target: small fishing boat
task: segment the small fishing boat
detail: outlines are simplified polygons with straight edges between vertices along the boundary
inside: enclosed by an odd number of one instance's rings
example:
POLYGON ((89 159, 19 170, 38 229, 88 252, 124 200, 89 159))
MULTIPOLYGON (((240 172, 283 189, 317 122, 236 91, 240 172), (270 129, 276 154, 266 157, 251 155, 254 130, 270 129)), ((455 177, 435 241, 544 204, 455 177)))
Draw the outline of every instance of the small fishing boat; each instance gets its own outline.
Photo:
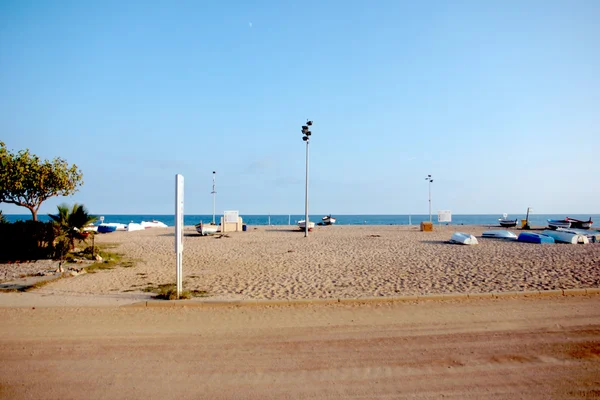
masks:
POLYGON ((550 229, 565 228, 570 228, 571 226, 571 222, 565 219, 566 220, 560 220, 548 219, 548 226, 550 229))
POLYGON ((500 226, 505 227, 515 227, 517 224, 517 219, 513 220, 503 219, 499 219, 499 222, 500 226))
POLYGON ((98 232, 98 226, 92 224, 88 224, 81 230, 84 232, 98 232))
POLYGON ((565 220, 570 222, 571 224, 570 228, 583 229, 590 229, 593 223, 591 216, 588 221, 585 221, 567 217, 566 216, 565 220))
POLYGON ((323 217, 322 220, 323 225, 330 225, 335 224, 336 220, 335 218, 334 218, 330 215, 323 217))
MULTIPOLYGON (((305 220, 300 220, 302 221, 298 221, 298 225, 301 230, 305 230, 306 226, 305 220)), ((315 225, 315 223, 311 221, 309 221, 308 226, 308 230, 311 232, 315 225)))
POLYGON ((582 235, 587 237, 590 243, 600 243, 600 231, 574 228, 557 228, 557 231, 564 231, 571 232, 582 235))
POLYGON ((550 237, 550 236, 538 233, 530 232, 523 232, 519 234, 517 241, 522 242, 540 244, 554 244, 555 242, 554 238, 550 237))
POLYGON ((126 231, 127 225, 120 223, 101 223, 98 227, 97 233, 108 233, 118 231, 126 231))
POLYGON ((509 231, 503 230, 491 230, 482 233, 482 237, 487 238, 501 239, 510 240, 517 240, 517 235, 509 231))
POLYGON ((144 228, 144 229, 155 228, 168 228, 168 226, 164 223, 160 221, 154 220, 150 221, 142 221, 141 224, 144 228))
POLYGON ((515 227, 517 224, 517 219, 512 220, 508 219, 507 220, 508 214, 504 213, 503 216, 503 218, 500 218, 499 221, 500 226, 505 227, 515 227))
POLYGON ((199 234, 203 236, 210 235, 217 233, 218 229, 218 225, 214 224, 205 224, 201 222, 199 224, 195 225, 196 230, 199 234))
POLYGON ((588 244, 589 240, 586 236, 573 232, 567 230, 559 229, 555 230, 544 230, 542 233, 553 238, 557 243, 580 244, 588 244))
POLYGON ((143 230, 145 229, 141 224, 132 222, 128 224, 127 223, 126 229, 128 232, 135 231, 143 230))
POLYGON ((450 243, 466 245, 474 245, 478 244, 478 242, 475 236, 465 233, 460 232, 456 232, 451 235, 450 243))

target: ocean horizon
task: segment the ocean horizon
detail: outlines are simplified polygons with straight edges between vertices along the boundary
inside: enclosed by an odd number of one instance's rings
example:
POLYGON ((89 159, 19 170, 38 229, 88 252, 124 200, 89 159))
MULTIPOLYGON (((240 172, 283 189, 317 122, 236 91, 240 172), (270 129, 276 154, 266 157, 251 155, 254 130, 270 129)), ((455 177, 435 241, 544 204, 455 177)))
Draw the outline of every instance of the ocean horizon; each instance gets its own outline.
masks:
MULTIPOLYGON (((331 214, 336 220, 336 225, 418 225, 422 222, 429 221, 429 214, 416 214, 412 215, 406 214, 351 214, 347 215, 341 214, 331 214)), ((299 221, 304 219, 304 214, 269 215, 265 214, 240 214, 245 225, 295 225, 299 221)), ((126 223, 156 220, 164 223, 169 226, 175 226, 175 218, 173 214, 97 214, 98 217, 104 216, 104 223, 126 223)), ((452 216, 451 225, 499 225, 498 220, 503 215, 493 214, 457 214, 452 216)), ((600 214, 529 214, 529 223, 533 226, 547 226, 547 219, 563 219, 569 217, 584 220, 591 219, 600 224, 600 214)), ((184 216, 184 225, 195 225, 201 221, 205 223, 212 222, 212 214, 190 214, 184 216)), ((31 214, 4 214, 8 222, 31 220, 31 214)), ((309 215, 309 220, 317 223, 321 221, 324 214, 309 215)), ((507 218, 521 220, 526 218, 526 214, 509 214, 507 218)), ((39 214, 38 219, 44 223, 50 220, 48 214, 39 214)), ((438 224, 437 214, 432 214, 432 222, 438 224)), ((215 215, 215 220, 219 224, 221 215, 215 215)), ((447 224, 445 221, 440 224, 447 224)))

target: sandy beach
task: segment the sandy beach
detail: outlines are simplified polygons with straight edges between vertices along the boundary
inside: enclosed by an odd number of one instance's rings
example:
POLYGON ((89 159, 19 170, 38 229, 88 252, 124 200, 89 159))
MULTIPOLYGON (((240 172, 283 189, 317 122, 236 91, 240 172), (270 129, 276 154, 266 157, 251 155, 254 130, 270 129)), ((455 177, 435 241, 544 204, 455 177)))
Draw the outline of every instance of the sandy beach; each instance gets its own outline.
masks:
MULTIPOLYGON (((477 226, 436 226, 434 232, 422 232, 415 226, 335 226, 317 227, 307 238, 293 226, 250 227, 247 232, 228 233, 226 237, 197 235, 193 227, 185 228, 183 263, 184 289, 206 291, 209 299, 219 300, 270 299, 326 299, 376 297, 452 293, 480 293, 585 288, 600 288, 600 244, 578 245, 539 245, 480 238, 478 246, 451 245, 447 242, 453 232, 458 230, 479 236, 489 227, 477 226)), ((80 296, 101 295, 149 295, 143 290, 152 285, 175 283, 174 228, 130 232, 118 232, 96 236, 96 243, 113 246, 112 250, 133 261, 133 267, 109 270, 60 280, 39 289, 39 293, 80 296)))
MULTIPOLYGON (((421 232, 415 227, 391 226, 337 226, 316 228, 308 239, 291 227, 259 227, 222 237, 199 237, 191 227, 186 228, 184 255, 184 288, 203 290, 209 294, 205 299, 155 303, 152 308, 139 301, 152 298, 143 288, 175 281, 174 229, 120 232, 97 236, 96 241, 132 260, 134 265, 61 279, 27 293, 0 293, 0 355, 0 398, 146 399, 170 396, 184 399, 401 398, 511 399, 516 398, 594 398, 600 396, 600 295, 500 298, 412 302, 307 303, 287 305, 272 303, 255 306, 194 306, 205 300, 270 299, 354 299, 421 294, 587 288, 599 286, 600 245, 534 245, 481 239, 478 247, 446 244, 455 227, 439 227, 433 232, 421 232)), ((460 230, 478 235, 487 227, 464 226, 460 230)), ((14 274, 15 265, 11 265, 4 276, 14 274)), ((35 271, 35 262, 25 266, 35 271)))
POLYGON ((107 307, 0 308, 0 355, 0 398, 15 399, 221 399, 379 399, 387 398, 452 399, 590 399, 600 397, 600 296, 471 300, 460 302, 444 302, 256 307, 167 308, 107 307))

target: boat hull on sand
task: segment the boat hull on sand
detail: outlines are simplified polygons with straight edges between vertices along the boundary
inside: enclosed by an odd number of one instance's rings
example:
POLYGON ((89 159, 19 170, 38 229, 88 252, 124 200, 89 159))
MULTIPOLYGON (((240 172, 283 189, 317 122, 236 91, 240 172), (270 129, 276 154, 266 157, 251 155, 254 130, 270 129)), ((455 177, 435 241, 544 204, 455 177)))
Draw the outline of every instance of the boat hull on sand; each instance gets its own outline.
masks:
POLYGON ((499 219, 499 222, 500 226, 505 227, 515 227, 517 224, 517 219, 513 220, 503 219, 499 219))
POLYGON ((200 235, 205 236, 209 235, 216 234, 218 230, 218 226, 217 225, 209 224, 201 224, 203 223, 196 225, 196 230, 200 235))
POLYGON ((593 222, 591 218, 587 221, 580 220, 572 218, 566 217, 565 220, 569 221, 571 224, 570 228, 581 229, 591 229, 593 222))
POLYGON ((153 220, 151 221, 142 221, 141 224, 145 229, 154 228, 168 228, 168 226, 162 222, 160 221, 153 220))
POLYGON ((517 241, 522 242, 538 244, 555 244, 555 239, 547 235, 531 232, 523 232, 519 234, 517 241))
POLYGON ((329 215, 322 218, 322 224, 325 225, 331 225, 335 224, 336 220, 335 218, 330 215, 329 215))
POLYGON ((127 229, 127 225, 120 223, 103 223, 99 225, 98 224, 98 228, 97 232, 100 233, 108 233, 118 231, 126 231, 127 229))
MULTIPOLYGON (((299 229, 304 230, 305 230, 305 220, 300 220, 302 221, 298 221, 298 225, 299 229)), ((308 230, 311 232, 315 225, 315 223, 311 221, 309 221, 308 226, 308 230)))
POLYGON ((556 220, 548 219, 547 222, 548 222, 548 226, 550 229, 565 228, 570 228, 571 226, 571 222, 567 220, 556 220))
POLYGON ((499 239, 508 240, 517 240, 517 235, 509 231, 503 230, 490 230, 492 231, 487 231, 482 233, 482 237, 487 238, 499 239))
POLYGON ((555 230, 544 230, 542 233, 553 238, 557 243, 580 244, 589 244, 589 239, 585 236, 571 231, 560 229, 555 230))
POLYGON ((456 244, 469 245, 474 245, 478 244, 478 242, 475 236, 466 233, 458 232, 454 232, 450 240, 450 243, 456 244))
POLYGON ((574 228, 564 229, 566 228, 558 228, 557 231, 565 231, 572 232, 574 233, 583 235, 587 237, 590 243, 600 243, 600 231, 594 230, 589 230, 574 228))

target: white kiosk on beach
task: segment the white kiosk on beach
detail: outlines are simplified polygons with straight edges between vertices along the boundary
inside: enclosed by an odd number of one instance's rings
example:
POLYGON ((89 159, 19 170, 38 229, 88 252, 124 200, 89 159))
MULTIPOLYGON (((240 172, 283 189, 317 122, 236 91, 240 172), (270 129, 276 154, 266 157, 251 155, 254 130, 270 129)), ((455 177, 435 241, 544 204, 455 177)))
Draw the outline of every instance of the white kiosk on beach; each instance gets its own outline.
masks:
POLYGON ((221 233, 230 232, 239 232, 243 230, 243 224, 242 219, 239 215, 239 211, 225 211, 223 217, 221 217, 221 233))

